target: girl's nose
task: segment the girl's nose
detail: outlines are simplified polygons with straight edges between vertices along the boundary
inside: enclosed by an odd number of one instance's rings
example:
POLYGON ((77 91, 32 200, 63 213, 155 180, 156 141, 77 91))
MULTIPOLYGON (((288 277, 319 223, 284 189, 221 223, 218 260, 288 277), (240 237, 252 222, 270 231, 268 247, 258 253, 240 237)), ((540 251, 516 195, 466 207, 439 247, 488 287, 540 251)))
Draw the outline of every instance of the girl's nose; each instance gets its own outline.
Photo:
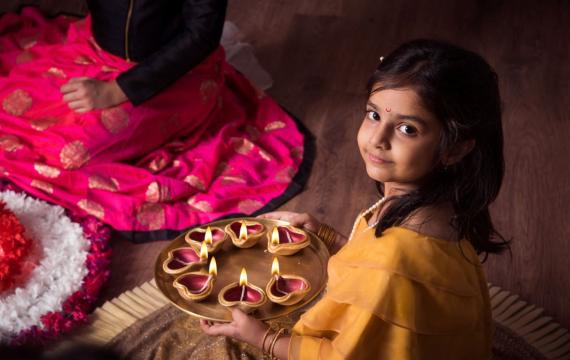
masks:
POLYGON ((380 123, 374 130, 370 138, 370 143, 372 146, 386 150, 390 149, 390 141, 392 134, 391 130, 386 123, 380 123))

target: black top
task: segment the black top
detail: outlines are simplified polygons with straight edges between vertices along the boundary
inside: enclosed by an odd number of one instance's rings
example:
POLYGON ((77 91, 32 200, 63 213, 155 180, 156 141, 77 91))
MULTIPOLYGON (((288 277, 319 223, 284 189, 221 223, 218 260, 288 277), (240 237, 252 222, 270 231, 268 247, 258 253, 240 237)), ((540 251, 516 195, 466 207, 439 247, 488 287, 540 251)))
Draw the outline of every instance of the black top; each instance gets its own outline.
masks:
POLYGON ((171 84, 201 62, 219 46, 225 15, 227 0, 87 0, 92 19, 92 32, 99 46, 110 53, 138 63, 130 69, 118 76, 117 83, 134 105, 140 104, 171 84))

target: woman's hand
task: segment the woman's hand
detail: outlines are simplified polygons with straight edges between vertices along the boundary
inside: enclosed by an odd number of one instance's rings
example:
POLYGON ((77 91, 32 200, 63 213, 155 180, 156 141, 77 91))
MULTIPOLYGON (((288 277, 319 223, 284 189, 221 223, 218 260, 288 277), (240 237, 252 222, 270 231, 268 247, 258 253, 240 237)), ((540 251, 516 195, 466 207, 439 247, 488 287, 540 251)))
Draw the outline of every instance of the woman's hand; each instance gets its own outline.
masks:
POLYGON ((257 217, 261 218, 287 221, 294 227, 303 228, 309 231, 316 233, 318 230, 321 224, 318 220, 311 215, 307 213, 298 213, 286 211, 278 211, 274 212, 270 212, 257 217))
POLYGON ((267 324, 248 315, 236 308, 231 309, 233 321, 229 323, 216 323, 204 320, 200 320, 200 325, 205 334, 216 336, 220 335, 230 337, 249 344, 261 349, 263 336, 269 327, 267 324))
POLYGON ((61 87, 61 91, 63 95, 63 99, 71 109, 79 113, 87 112, 96 109, 102 109, 114 106, 128 100, 124 93, 118 85, 116 81, 103 81, 87 77, 81 77, 77 78, 73 78, 61 87))

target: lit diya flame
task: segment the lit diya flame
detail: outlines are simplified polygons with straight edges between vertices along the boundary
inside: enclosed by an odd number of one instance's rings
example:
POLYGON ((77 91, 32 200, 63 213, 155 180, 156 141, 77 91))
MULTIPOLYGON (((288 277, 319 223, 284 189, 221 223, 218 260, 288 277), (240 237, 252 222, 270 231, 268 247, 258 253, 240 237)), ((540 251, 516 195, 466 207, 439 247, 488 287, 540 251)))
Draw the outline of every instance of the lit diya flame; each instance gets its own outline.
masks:
POLYGON ((212 231, 210 226, 208 226, 206 231, 205 234, 204 243, 207 245, 212 245, 213 243, 212 231))
POLYGON ((185 237, 185 241, 198 251, 201 247, 204 242, 207 246, 209 253, 214 253, 218 251, 223 245, 228 236, 224 230, 218 227, 213 227, 207 226, 206 229, 202 228, 197 228, 193 229, 186 233, 185 237))
POLYGON ((207 245, 204 241, 201 246, 200 252, 200 256, 199 254, 201 260, 207 260, 208 258, 208 250, 207 245))
POLYGON ((266 287, 267 296, 272 302, 283 305, 292 305, 297 303, 302 300, 311 289, 309 282, 304 278, 299 276, 286 274, 280 275, 278 258, 274 258, 271 270, 272 276, 266 287))
POLYGON ((246 241, 247 239, 247 227, 245 223, 242 220, 240 228, 239 239, 242 241, 246 241))
POLYGON ((286 226, 275 226, 269 234, 268 232, 268 241, 267 248, 269 252, 278 255, 291 255, 310 245, 310 239, 307 233, 300 229, 288 225, 286 226))
POLYGON ((190 247, 181 247, 172 250, 168 252, 167 259, 163 263, 163 269, 166 273, 171 274, 178 274, 184 272, 193 268, 198 267, 206 263, 208 255, 207 254, 207 248, 206 251, 206 256, 204 257, 200 254, 198 254, 194 248, 190 247))
POLYGON ((219 292, 218 299, 220 304, 227 307, 235 306, 244 312, 249 313, 266 303, 267 300, 264 291, 260 288, 248 282, 247 275, 245 268, 242 268, 238 282, 230 284, 225 287, 219 292))
POLYGON ((198 301, 204 299, 210 295, 213 289, 217 274, 217 267, 215 258, 212 257, 209 268, 209 273, 205 274, 201 271, 188 273, 181 275, 175 279, 173 285, 184 299, 194 301, 198 301))
POLYGON ((225 227, 225 231, 232 240, 235 246, 242 248, 248 248, 254 246, 261 237, 262 237, 265 230, 265 226, 258 221, 250 220, 244 219, 246 220, 237 220, 232 222, 225 227))

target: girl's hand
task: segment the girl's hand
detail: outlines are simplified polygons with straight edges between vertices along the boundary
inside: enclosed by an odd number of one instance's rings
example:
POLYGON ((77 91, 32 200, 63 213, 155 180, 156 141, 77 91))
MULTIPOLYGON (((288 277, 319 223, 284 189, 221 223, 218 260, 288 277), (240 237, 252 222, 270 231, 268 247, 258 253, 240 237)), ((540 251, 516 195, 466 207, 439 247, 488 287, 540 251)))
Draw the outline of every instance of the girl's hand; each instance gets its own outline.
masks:
POLYGON ((260 218, 280 220, 287 221, 292 225, 296 227, 303 228, 312 232, 316 233, 318 230, 321 224, 316 218, 307 213, 298 213, 286 211, 277 211, 275 212, 271 212, 257 216, 260 218))
POLYGON ((261 349, 262 344, 261 344, 263 337, 269 326, 261 321, 249 316, 235 307, 231 309, 233 321, 229 323, 217 323, 204 320, 200 320, 200 325, 204 333, 213 336, 217 336, 221 335, 233 338, 239 341, 247 343, 261 349))
POLYGON ((107 82, 87 77, 81 77, 77 78, 73 78, 61 87, 61 91, 63 95, 63 99, 71 109, 79 113, 87 112, 96 109, 102 109, 114 106, 126 101, 127 97, 115 81, 111 81, 107 82))

